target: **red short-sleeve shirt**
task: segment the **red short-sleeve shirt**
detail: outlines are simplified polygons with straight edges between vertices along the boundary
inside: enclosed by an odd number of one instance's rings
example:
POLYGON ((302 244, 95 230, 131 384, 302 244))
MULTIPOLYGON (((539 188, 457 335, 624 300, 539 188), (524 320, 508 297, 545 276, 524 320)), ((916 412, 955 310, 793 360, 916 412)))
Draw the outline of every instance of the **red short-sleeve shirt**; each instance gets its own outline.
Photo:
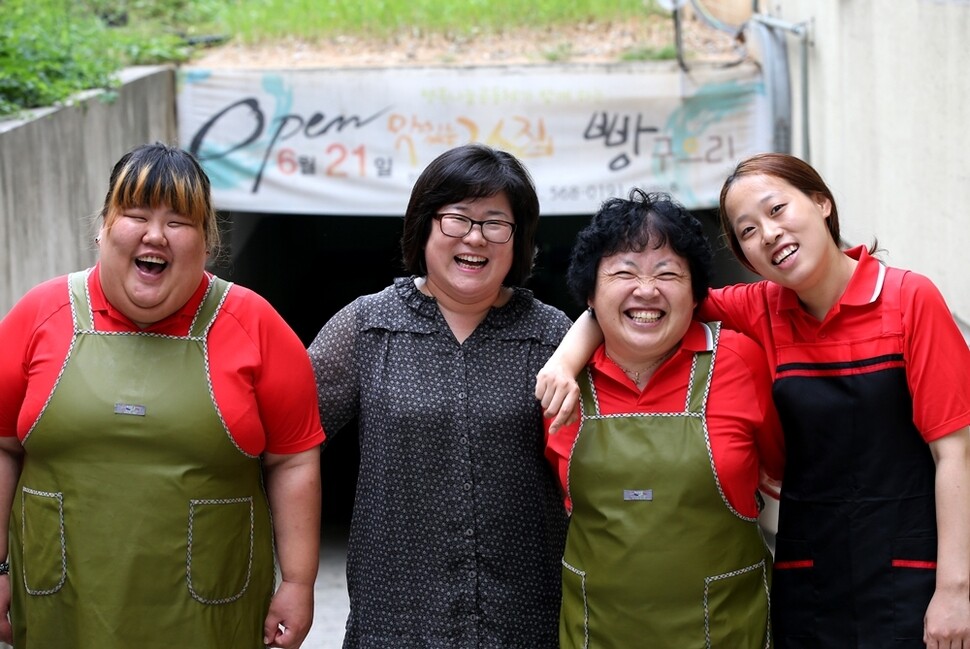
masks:
MULTIPOLYGON (((231 435, 242 450, 255 456, 263 453, 294 454, 321 444, 325 437, 320 423, 314 379, 308 356, 298 337, 267 301, 249 289, 233 284, 208 335, 210 373, 215 398, 231 435)), ((0 323, 0 437, 17 435, 22 439, 41 412, 57 378, 71 342, 73 326, 66 275, 48 281, 32 289, 0 323)), ((102 291, 97 266, 89 273, 88 282, 96 329, 103 331, 140 331, 137 326, 108 303, 102 291)), ((186 335, 210 280, 206 275, 186 305, 176 313, 142 331, 181 336, 186 335)))
MULTIPOLYGON (((844 252, 859 262, 843 295, 823 320, 819 321, 801 307, 796 294, 792 290, 769 291, 769 281, 737 285, 711 291, 699 308, 699 317, 722 320, 725 326, 742 332, 764 345, 772 377, 777 368, 776 348, 771 323, 777 319, 787 319, 792 325, 794 342, 814 343, 820 341, 844 344, 845 361, 861 360, 853 356, 866 351, 862 342, 881 332, 883 311, 881 262, 860 246, 844 252)), ((903 337, 903 353, 909 390, 913 400, 914 423, 926 441, 930 442, 970 425, 970 351, 939 291, 929 279, 914 272, 907 272, 903 277, 900 296, 903 337)))

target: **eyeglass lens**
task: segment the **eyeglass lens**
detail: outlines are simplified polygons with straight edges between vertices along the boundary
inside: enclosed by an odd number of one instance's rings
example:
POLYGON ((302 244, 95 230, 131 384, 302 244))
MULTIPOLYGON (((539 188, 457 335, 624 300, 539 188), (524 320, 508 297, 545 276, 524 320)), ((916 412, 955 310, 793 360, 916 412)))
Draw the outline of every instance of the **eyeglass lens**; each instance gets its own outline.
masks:
POLYGON ((499 220, 491 220, 479 221, 471 219, 462 215, 446 214, 438 216, 442 233, 449 237, 460 238, 467 236, 473 227, 477 225, 481 228, 483 236, 487 241, 494 243, 505 243, 510 240, 514 231, 514 224, 499 220))

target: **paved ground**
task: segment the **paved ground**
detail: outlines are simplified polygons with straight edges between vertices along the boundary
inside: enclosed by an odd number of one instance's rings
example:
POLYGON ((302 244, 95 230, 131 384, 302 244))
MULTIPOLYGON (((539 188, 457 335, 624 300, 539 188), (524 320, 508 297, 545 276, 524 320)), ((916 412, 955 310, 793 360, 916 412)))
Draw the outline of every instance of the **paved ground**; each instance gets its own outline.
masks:
POLYGON ((303 649, 340 649, 349 608, 346 586, 346 528, 325 529, 322 535, 320 568, 315 587, 315 604, 314 623, 303 645, 303 649))

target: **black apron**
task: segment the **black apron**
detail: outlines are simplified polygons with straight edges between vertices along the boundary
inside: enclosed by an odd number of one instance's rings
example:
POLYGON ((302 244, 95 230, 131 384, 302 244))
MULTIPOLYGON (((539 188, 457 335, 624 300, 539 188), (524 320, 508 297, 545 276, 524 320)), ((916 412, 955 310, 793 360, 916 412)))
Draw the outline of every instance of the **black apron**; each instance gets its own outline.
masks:
POLYGON ((880 279, 885 279, 874 317, 882 320, 865 339, 831 343, 823 337, 812 343, 796 341, 792 323, 786 318, 774 318, 772 324, 777 360, 774 399, 784 428, 787 457, 780 508, 772 608, 776 645, 779 649, 852 647, 878 649, 906 647, 922 649, 923 616, 934 592, 937 542, 934 489, 935 465, 928 446, 913 423, 912 400, 907 386, 900 300, 903 271, 882 267, 880 279))

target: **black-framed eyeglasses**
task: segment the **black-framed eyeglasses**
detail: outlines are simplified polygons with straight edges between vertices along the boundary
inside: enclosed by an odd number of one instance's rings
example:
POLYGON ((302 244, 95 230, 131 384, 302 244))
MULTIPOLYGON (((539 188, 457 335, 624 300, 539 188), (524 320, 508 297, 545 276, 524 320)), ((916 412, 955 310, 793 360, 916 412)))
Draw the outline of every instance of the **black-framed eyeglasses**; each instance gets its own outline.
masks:
POLYGON ((458 214, 445 213, 443 214, 436 214, 434 218, 439 222, 440 231, 446 236, 454 238, 462 238, 468 235, 474 226, 479 226, 486 241, 501 244, 507 243, 512 237, 515 231, 515 224, 502 220, 488 220, 480 221, 458 214))

